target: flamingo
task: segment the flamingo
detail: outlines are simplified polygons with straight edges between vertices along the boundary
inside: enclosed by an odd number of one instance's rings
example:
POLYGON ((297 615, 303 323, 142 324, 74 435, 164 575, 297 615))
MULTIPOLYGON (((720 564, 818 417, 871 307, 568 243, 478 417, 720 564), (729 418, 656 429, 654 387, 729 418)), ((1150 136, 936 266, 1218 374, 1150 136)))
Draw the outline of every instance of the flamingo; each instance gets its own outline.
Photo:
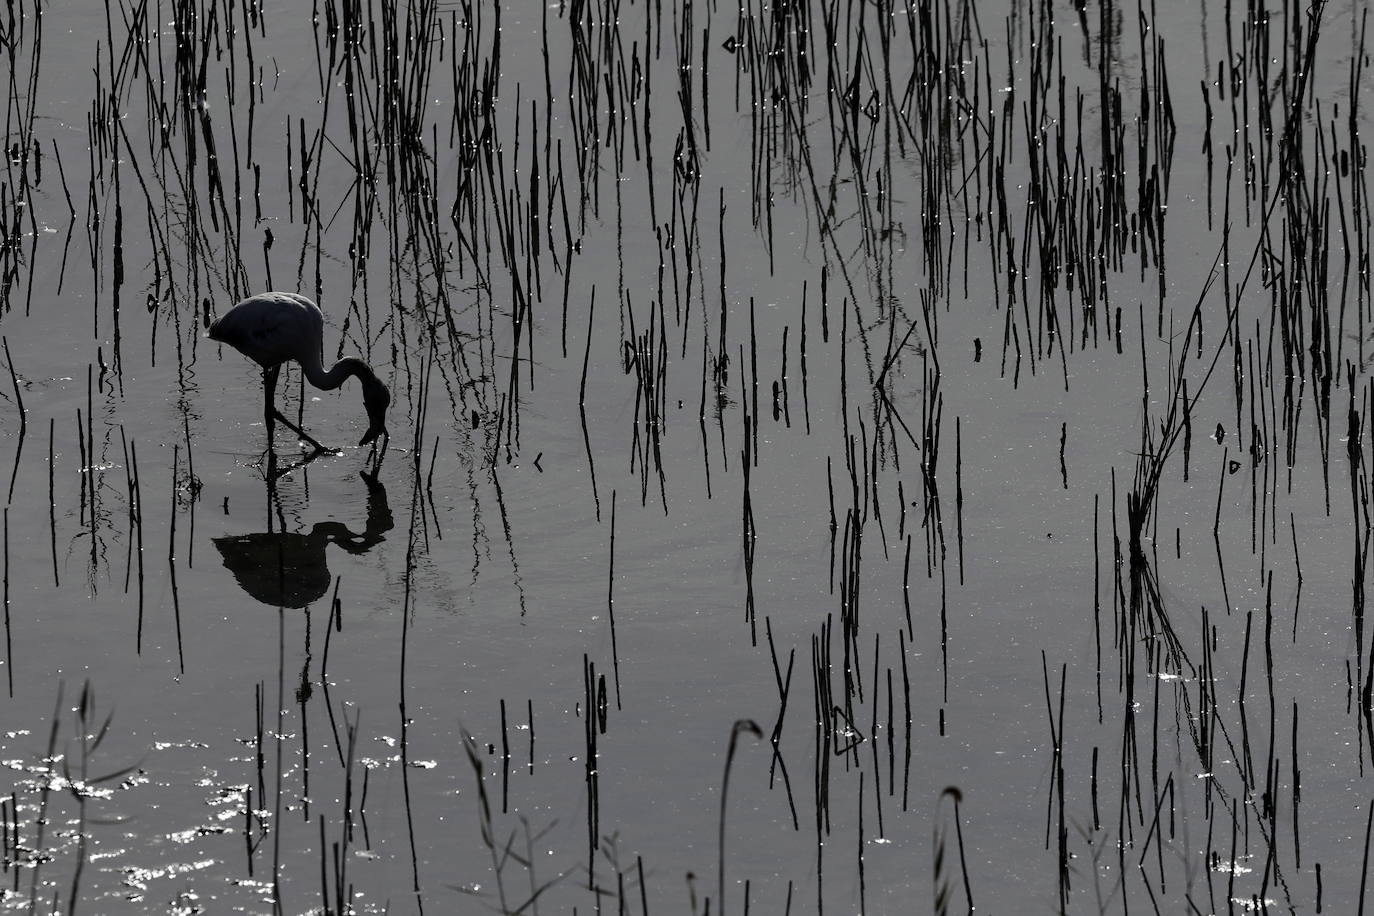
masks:
POLYGON ((352 375, 359 379, 369 423, 368 429, 359 442, 359 447, 373 442, 380 436, 387 437, 384 421, 390 398, 388 389, 365 362, 355 357, 342 358, 326 371, 323 367, 323 314, 316 304, 304 296, 281 292, 265 292, 240 301, 210 325, 207 335, 210 339, 227 344, 262 366, 264 371, 264 415, 271 449, 273 421, 280 421, 314 447, 318 453, 330 451, 281 414, 275 406, 274 393, 281 365, 288 360, 296 360, 313 386, 325 390, 337 389, 352 375))

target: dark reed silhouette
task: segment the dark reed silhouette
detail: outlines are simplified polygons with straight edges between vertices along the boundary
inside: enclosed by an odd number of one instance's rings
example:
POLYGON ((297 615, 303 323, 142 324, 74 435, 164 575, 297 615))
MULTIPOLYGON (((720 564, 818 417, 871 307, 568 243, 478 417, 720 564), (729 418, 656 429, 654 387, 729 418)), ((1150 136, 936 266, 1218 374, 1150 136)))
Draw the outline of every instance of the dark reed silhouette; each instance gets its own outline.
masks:
POLYGON ((208 337, 227 344, 264 367, 264 416, 271 445, 274 421, 280 421, 299 435, 319 452, 330 451, 281 414, 275 407, 274 394, 281 365, 290 360, 298 362, 310 383, 321 390, 336 390, 350 377, 356 376, 361 384, 369 426, 358 445, 366 445, 387 434, 384 422, 390 399, 389 391, 365 362, 355 357, 342 358, 326 371, 323 367, 323 315, 316 304, 303 296, 280 292, 265 292, 241 301, 209 326, 208 337))

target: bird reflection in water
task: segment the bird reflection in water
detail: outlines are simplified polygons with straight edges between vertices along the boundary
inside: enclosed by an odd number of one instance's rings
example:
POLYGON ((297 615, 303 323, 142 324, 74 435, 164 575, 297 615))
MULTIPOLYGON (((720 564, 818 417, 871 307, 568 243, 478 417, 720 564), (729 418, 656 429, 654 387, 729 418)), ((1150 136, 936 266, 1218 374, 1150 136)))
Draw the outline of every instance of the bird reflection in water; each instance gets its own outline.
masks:
POLYGON ((234 576, 241 588, 259 602, 276 607, 302 608, 324 596, 333 581, 327 563, 327 547, 332 544, 354 555, 361 555, 385 539, 384 534, 393 528, 394 523, 385 488, 378 477, 360 473, 367 486, 367 515, 364 530, 356 534, 343 522, 327 521, 314 524, 308 533, 268 532, 213 538, 225 566, 234 576))

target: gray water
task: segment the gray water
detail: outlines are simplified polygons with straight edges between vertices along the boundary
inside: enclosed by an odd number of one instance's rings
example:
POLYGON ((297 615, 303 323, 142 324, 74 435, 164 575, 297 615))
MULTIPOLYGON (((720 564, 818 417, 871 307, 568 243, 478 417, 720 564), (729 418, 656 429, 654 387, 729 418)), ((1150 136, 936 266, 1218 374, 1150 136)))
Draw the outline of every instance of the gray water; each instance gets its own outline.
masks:
POLYGON ((1362 619, 1370 553, 1369 212, 1364 163, 1365 3, 1263 7, 1250 4, 810 4, 639 3, 249 5, 199 1, 14 8, 0 15, 9 74, 1 308, 6 642, 3 908, 23 912, 1237 912, 1356 912, 1367 889, 1373 645, 1362 619), (366 427, 358 383, 320 392, 284 370, 276 403, 337 453, 313 454, 279 424, 269 452, 259 366, 203 335, 236 301, 271 288, 309 295, 325 312, 324 355, 363 357, 392 390, 385 451, 353 446, 366 427))

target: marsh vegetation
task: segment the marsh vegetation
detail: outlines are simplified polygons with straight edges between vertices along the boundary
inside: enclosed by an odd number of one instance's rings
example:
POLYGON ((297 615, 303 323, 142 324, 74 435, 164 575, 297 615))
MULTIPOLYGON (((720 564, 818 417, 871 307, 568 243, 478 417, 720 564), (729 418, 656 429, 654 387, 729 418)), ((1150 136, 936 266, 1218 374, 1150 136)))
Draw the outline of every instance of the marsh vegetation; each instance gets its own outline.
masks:
POLYGON ((546 3, 200 0, 14 1, 0 13, 8 85, 0 218, 4 657, 1 909, 20 912, 565 913, 1362 912, 1374 809, 1374 635, 1365 617, 1373 547, 1374 407, 1365 2, 1145 2, 551 0, 546 3), (261 368, 206 335, 235 302, 268 289, 306 295, 324 311, 324 364, 359 356, 390 390, 389 440, 351 447, 369 428, 357 382, 320 392, 287 363, 274 390, 284 418, 343 450, 320 452, 265 428, 261 368))

